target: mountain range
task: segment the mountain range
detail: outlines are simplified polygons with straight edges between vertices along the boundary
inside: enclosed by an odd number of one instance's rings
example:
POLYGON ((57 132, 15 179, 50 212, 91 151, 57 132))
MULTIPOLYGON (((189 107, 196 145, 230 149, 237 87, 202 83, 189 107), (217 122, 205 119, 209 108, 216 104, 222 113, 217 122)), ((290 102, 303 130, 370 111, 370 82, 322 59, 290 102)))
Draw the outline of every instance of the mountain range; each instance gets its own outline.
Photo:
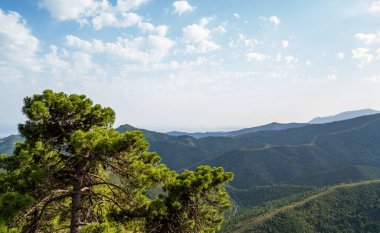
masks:
POLYGON ((234 131, 209 132, 198 132, 192 133, 177 131, 173 131, 165 133, 171 136, 183 136, 187 135, 198 139, 206 137, 230 137, 239 136, 245 134, 252 133, 260 131, 269 131, 282 130, 292 128, 296 128, 305 126, 308 124, 322 124, 350 119, 362 116, 371 115, 380 113, 380 111, 369 109, 362 109, 360 110, 348 111, 337 114, 332 116, 322 117, 317 117, 313 119, 307 123, 279 123, 275 122, 268 124, 260 126, 242 129, 234 131))
POLYGON ((207 137, 230 137, 239 136, 245 134, 252 133, 260 131, 274 131, 287 129, 292 128, 296 128, 301 127, 307 125, 306 123, 280 123, 274 122, 272 123, 260 126, 242 129, 234 131, 214 132, 207 132, 203 133, 201 132, 191 133, 176 131, 167 132, 166 134, 170 135, 171 136, 190 136, 197 139, 207 137))
MULTIPOLYGON (((305 197, 314 194, 324 187, 328 187, 343 183, 349 183, 380 179, 380 114, 367 114, 369 111, 360 111, 365 115, 345 120, 335 120, 343 116, 356 115, 351 113, 338 114, 336 118, 329 117, 329 123, 301 124, 294 123, 288 124, 273 123, 268 125, 229 132, 223 132, 224 136, 193 137, 188 135, 174 136, 167 134, 136 128, 130 125, 123 125, 115 129, 120 132, 136 130, 141 130, 150 144, 150 151, 157 151, 167 166, 178 171, 194 168, 199 165, 219 166, 234 173, 234 180, 228 185, 228 191, 234 202, 239 214, 267 203, 299 196, 305 197)), ((14 135, 0 139, 0 154, 5 153, 12 154, 16 142, 23 139, 18 135, 14 135)), ((271 218, 274 222, 268 225, 262 225, 253 232, 278 232, 274 226, 281 226, 286 216, 278 215, 282 218, 271 218), (270 229, 265 227, 273 227, 274 231, 260 231, 259 229, 270 229)), ((301 224, 306 220, 305 229, 318 229, 314 222, 297 217, 301 215, 291 213, 296 224, 301 224)), ((239 232, 252 232, 250 231, 235 231, 239 232)))
POLYGON ((310 124, 321 124, 328 123, 336 121, 340 121, 354 118, 367 115, 371 115, 380 113, 380 111, 375 110, 371 109, 362 109, 360 110, 348 111, 337 114, 332 116, 322 117, 317 117, 308 122, 310 124))

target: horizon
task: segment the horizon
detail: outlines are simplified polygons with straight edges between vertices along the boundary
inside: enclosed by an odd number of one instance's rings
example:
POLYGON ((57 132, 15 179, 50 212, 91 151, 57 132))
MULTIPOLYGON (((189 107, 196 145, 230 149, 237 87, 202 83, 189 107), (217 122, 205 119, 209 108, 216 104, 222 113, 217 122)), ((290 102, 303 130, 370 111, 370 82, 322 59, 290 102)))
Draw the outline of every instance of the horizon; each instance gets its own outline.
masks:
POLYGON ((279 3, 275 1, 256 2, 245 0, 230 1, 220 0, 216 6, 213 1, 191 0, 187 1, 157 0, 43 0, 23 2, 5 0, 0 3, 0 106, 3 111, 0 117, 0 138, 17 132, 17 124, 26 120, 21 111, 22 99, 47 89, 69 93, 85 94, 95 102, 113 108, 116 114, 115 126, 127 123, 137 127, 162 132, 174 131, 201 132, 233 130, 263 125, 273 122, 307 122, 318 116, 330 116, 342 112, 363 109, 380 109, 380 31, 378 24, 380 17, 380 0, 346 1, 306 1, 296 2, 288 0, 279 3))

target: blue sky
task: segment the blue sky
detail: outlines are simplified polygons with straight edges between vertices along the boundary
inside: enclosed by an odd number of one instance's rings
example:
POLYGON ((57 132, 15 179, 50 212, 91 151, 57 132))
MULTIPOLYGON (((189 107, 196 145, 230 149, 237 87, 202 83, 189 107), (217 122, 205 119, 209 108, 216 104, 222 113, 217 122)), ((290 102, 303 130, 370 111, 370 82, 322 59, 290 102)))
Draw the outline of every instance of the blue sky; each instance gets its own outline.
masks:
POLYGON ((339 0, 303 1, 201 0, 177 1, 167 0, 4 0, 0 2, 0 108, 0 136, 16 132, 17 124, 25 120, 21 112, 23 98, 46 89, 71 93, 84 93, 98 103, 114 108, 117 115, 116 125, 127 123, 140 127, 159 131, 180 130, 194 131, 223 130, 254 126, 271 122, 305 122, 316 116, 335 114, 342 111, 366 108, 380 109, 380 0, 339 0))

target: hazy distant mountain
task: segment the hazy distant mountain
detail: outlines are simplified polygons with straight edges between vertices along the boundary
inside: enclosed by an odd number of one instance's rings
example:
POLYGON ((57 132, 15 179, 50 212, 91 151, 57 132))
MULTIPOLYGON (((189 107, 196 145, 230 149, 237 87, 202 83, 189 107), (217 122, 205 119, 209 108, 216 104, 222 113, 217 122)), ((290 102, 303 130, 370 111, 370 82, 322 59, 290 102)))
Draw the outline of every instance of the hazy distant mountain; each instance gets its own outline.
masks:
POLYGON ((362 110, 358 110, 343 112, 333 116, 321 117, 317 117, 308 122, 310 124, 321 124, 328 123, 336 121, 340 121, 354 118, 363 116, 376 114, 380 113, 380 111, 375 110, 371 109, 360 109, 362 110))
POLYGON ((286 124, 274 122, 272 123, 260 126, 248 128, 243 129, 234 131, 212 132, 206 132, 202 133, 202 132, 191 133, 176 131, 168 132, 167 134, 171 136, 190 136, 198 139, 212 136, 213 137, 231 137, 238 136, 246 134, 251 133, 262 131, 269 131, 284 130, 286 129, 302 127, 308 125, 305 123, 290 123, 286 124))
POLYGON ((0 154, 7 154, 12 155, 15 147, 16 142, 22 141, 22 139, 20 135, 10 135, 10 136, 3 138, 0 139, 0 154))

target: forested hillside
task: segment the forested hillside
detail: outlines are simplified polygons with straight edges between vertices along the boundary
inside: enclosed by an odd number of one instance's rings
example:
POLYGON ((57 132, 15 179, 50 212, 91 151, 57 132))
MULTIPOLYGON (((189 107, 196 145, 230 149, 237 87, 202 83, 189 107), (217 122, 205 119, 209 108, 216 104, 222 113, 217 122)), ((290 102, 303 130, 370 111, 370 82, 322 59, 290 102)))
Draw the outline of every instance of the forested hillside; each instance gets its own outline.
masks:
MULTIPOLYGON (((309 125, 302 127, 276 131, 263 131, 241 135, 237 137, 209 137, 197 139, 187 136, 180 136, 176 137, 161 133, 140 129, 150 144, 150 151, 157 151, 162 158, 162 163, 167 164, 169 168, 181 171, 187 168, 192 169, 198 165, 207 164, 214 166, 220 166, 235 173, 235 177, 231 184, 229 191, 236 201, 242 205, 251 205, 278 198, 282 196, 301 192, 310 187, 328 185, 380 178, 380 144, 376 142, 380 135, 380 115, 378 114, 325 124, 309 125)), ((124 125, 115 129, 120 132, 136 130, 134 126, 124 125)))
POLYGON ((242 213, 225 224, 222 232, 230 233, 269 232, 294 233, 315 232, 380 232, 380 180, 340 185, 305 193, 305 194, 288 197, 247 210, 242 213))

